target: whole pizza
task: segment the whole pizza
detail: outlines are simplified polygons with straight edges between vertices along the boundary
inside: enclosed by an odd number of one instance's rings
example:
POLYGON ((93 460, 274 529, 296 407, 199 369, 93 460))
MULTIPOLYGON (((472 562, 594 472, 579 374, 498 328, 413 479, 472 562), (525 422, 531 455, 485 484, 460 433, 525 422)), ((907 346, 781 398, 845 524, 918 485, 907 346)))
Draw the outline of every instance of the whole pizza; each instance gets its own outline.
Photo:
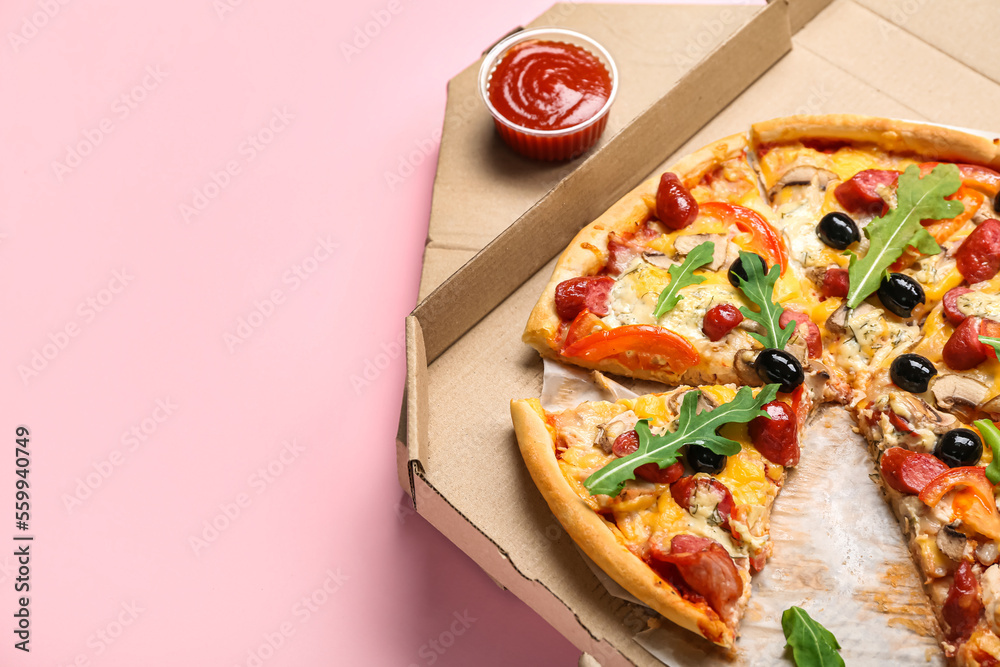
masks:
MULTIPOLYGON (((801 434, 808 418, 823 402, 845 405, 869 444, 876 473, 924 579, 945 653, 956 665, 1000 665, 1000 517, 995 500, 1000 479, 1000 392, 1000 142, 939 126, 859 116, 792 116, 752 125, 750 132, 718 140, 640 184, 578 234, 565 250, 528 321, 523 338, 545 357, 590 369, 667 384, 663 392, 547 413, 537 399, 514 400, 511 407, 517 439, 530 474, 552 510, 579 546, 616 581, 665 618, 723 647, 732 648, 750 595, 751 574, 764 567, 772 551, 768 520, 788 469, 810 454, 801 434)), ((836 656, 832 634, 823 649, 836 656)))

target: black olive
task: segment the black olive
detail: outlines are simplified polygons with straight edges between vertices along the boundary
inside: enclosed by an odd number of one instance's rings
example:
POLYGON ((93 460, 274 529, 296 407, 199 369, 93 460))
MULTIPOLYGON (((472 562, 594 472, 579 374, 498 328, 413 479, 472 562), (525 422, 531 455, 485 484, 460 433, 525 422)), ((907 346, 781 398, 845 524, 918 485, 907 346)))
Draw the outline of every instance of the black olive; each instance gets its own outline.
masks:
POLYGON ((958 428, 949 431, 940 437, 934 449, 934 455, 951 468, 976 465, 983 454, 983 444, 978 434, 970 429, 964 428, 958 428))
POLYGON ((780 384, 779 391, 786 393, 791 392, 804 381, 804 373, 800 362, 791 354, 782 350, 768 348, 759 353, 755 363, 754 368, 760 378, 768 384, 780 384))
MULTIPOLYGON (((742 263, 742 257, 738 257, 730 266, 728 273, 729 282, 735 287, 740 288, 740 283, 736 276, 740 276, 744 281, 748 280, 748 275, 742 263)), ((759 261, 763 272, 766 274, 768 270, 767 262, 759 255, 753 254, 759 261)))
POLYGON ((888 278, 883 278, 877 291, 877 295, 883 306, 891 312, 901 317, 910 317, 913 309, 918 305, 925 302, 925 294, 919 283, 911 277, 900 273, 891 273, 888 278))
POLYGON ((917 354, 908 353, 899 356, 892 363, 890 369, 890 377, 895 384, 904 390, 915 393, 922 393, 927 391, 929 380, 938 373, 931 361, 925 357, 917 354))
POLYGON ((851 217, 841 212, 832 212, 823 216, 816 228, 818 236, 827 245, 839 250, 844 250, 853 243, 860 240, 860 233, 857 225, 851 217))
POLYGON ((689 444, 687 448, 686 458, 689 466, 696 472, 700 472, 715 475, 721 473, 725 468, 727 460, 726 456, 721 454, 717 454, 705 446, 694 444, 689 444))

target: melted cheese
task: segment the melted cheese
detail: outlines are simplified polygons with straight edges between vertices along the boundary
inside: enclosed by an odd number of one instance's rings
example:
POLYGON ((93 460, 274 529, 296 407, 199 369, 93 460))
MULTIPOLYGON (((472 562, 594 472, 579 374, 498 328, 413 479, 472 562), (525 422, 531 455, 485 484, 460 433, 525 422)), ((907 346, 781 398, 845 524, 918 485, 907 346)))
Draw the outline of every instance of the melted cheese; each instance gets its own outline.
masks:
MULTIPOLYGON (((612 403, 606 402, 583 403, 579 408, 552 415, 548 421, 552 424, 557 440, 565 446, 559 457, 560 469, 574 491, 593 509, 613 509, 615 522, 614 532, 626 544, 642 549, 655 534, 661 540, 682 533, 702 536, 719 542, 734 558, 743 558, 765 549, 768 540, 762 523, 782 481, 782 467, 767 464, 750 443, 746 424, 725 425, 720 434, 742 443, 741 451, 727 460, 726 468, 715 478, 729 489, 744 521, 731 518, 731 525, 741 539, 735 541, 729 532, 718 524, 718 515, 714 511, 718 498, 713 494, 695 498, 690 512, 679 506, 670 494, 669 487, 638 480, 628 482, 623 493, 615 498, 590 495, 583 483, 589 475, 616 458, 601 449, 595 442, 601 426, 631 410, 641 419, 648 419, 654 432, 662 432, 675 421, 685 388, 665 393, 645 395, 612 403)), ((729 402, 736 396, 735 388, 728 386, 707 386, 699 388, 705 398, 716 404, 729 402)))
POLYGON ((805 203, 791 203, 780 209, 781 219, 780 226, 788 243, 790 259, 804 267, 816 267, 847 266, 847 258, 837 251, 824 244, 817 234, 816 229, 821 214, 819 212, 822 205, 818 202, 807 202, 805 203))
POLYGON ((973 291, 959 296, 956 303, 958 309, 967 316, 972 316, 989 319, 996 321, 1000 321, 1000 295, 994 294, 989 294, 977 291, 973 291))
POLYGON ((746 301, 728 282, 724 275, 712 272, 695 274, 705 277, 704 282, 682 288, 679 293, 682 297, 674 307, 659 318, 653 316, 661 292, 668 287, 671 279, 667 270, 643 262, 620 278, 612 289, 609 301, 609 313, 601 320, 610 327, 639 324, 659 325, 677 333, 690 340, 705 339, 702 329, 705 313, 716 304, 727 303, 737 306, 745 305, 746 301))

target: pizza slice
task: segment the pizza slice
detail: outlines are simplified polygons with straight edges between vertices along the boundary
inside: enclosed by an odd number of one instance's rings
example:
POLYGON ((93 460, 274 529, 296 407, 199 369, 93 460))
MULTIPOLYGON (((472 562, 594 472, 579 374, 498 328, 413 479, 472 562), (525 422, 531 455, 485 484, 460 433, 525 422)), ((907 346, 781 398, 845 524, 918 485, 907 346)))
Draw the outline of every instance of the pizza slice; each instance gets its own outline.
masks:
POLYGON ((1000 564, 1000 519, 995 498, 1000 469, 991 477, 985 472, 1000 448, 1000 433, 992 421, 1000 418, 1000 367, 993 347, 979 338, 1000 336, 1000 291, 1000 276, 989 281, 951 289, 925 319, 920 342, 873 373, 856 410, 858 422, 869 443, 886 497, 901 523, 939 623, 943 648, 961 666, 997 665, 1000 660, 1000 564))
POLYGON ((623 587, 667 619, 724 647, 732 648, 750 593, 750 574, 761 569, 772 551, 768 528, 771 508, 785 478, 785 468, 798 463, 800 431, 814 404, 805 388, 777 399, 774 384, 760 389, 717 385, 696 389, 684 388, 612 402, 588 402, 562 412, 545 412, 537 399, 512 400, 511 411, 519 447, 532 478, 558 520, 587 555, 623 587))
POLYGON ((530 316, 522 338, 545 356, 588 368, 672 384, 731 383, 762 384, 755 370, 763 345, 761 336, 781 337, 776 328, 790 329, 790 340, 769 346, 795 358, 796 373, 823 385, 828 399, 844 401, 850 392, 845 382, 831 379, 830 364, 825 364, 819 331, 815 323, 814 300, 802 292, 803 278, 787 263, 785 242, 770 223, 770 208, 761 197, 755 175, 746 157, 746 137, 734 134, 687 157, 667 172, 651 177, 578 234, 560 258, 550 280, 530 316), (749 298, 742 283, 754 274, 768 279, 767 302, 780 304, 770 328, 747 312, 759 313, 760 303, 749 298), (744 253, 755 266, 743 266, 744 253))

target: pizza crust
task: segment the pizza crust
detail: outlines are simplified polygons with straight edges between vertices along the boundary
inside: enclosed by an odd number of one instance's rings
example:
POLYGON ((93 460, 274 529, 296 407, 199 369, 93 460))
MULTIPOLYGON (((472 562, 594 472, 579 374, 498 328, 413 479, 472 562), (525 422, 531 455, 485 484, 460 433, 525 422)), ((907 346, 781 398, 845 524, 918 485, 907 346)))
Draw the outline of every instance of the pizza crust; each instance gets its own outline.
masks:
POLYGON ((754 144, 763 143, 788 142, 804 139, 830 139, 873 144, 888 152, 913 153, 923 157, 956 162, 971 162, 1000 170, 1000 140, 992 140, 950 128, 906 121, 847 114, 801 115, 784 117, 753 124, 751 128, 751 138, 754 144))
MULTIPOLYGON (((532 478, 552 511, 569 534, 585 553, 604 571, 628 591, 643 601, 668 620, 721 646, 732 648, 736 634, 705 603, 695 604, 687 601, 671 586, 655 574, 652 569, 619 542, 603 519, 583 502, 566 481, 555 456, 555 444, 542 416, 542 408, 537 399, 511 400, 511 414, 520 451, 532 478)), ((740 602, 741 608, 749 594, 749 576, 741 569, 745 591, 740 602)))
MULTIPOLYGON (((580 231, 559 258, 550 280, 529 317, 522 340, 537 350, 542 356, 554 359, 562 359, 551 343, 557 336, 561 321, 556 311, 554 295, 556 286, 565 279, 595 274, 605 266, 608 256, 607 241, 611 231, 621 234, 634 232, 642 226, 650 216, 650 210, 643 197, 655 197, 661 173, 658 172, 633 189, 598 218, 580 231)), ((730 383, 738 381, 731 368, 712 369, 706 364, 699 364, 680 375, 666 370, 639 370, 629 369, 613 359, 591 362, 573 358, 572 363, 579 366, 612 373, 672 384, 711 383, 730 383)), ((718 140, 683 158, 667 171, 673 171, 687 187, 698 182, 704 174, 747 149, 748 143, 746 135, 738 134, 718 140)))

